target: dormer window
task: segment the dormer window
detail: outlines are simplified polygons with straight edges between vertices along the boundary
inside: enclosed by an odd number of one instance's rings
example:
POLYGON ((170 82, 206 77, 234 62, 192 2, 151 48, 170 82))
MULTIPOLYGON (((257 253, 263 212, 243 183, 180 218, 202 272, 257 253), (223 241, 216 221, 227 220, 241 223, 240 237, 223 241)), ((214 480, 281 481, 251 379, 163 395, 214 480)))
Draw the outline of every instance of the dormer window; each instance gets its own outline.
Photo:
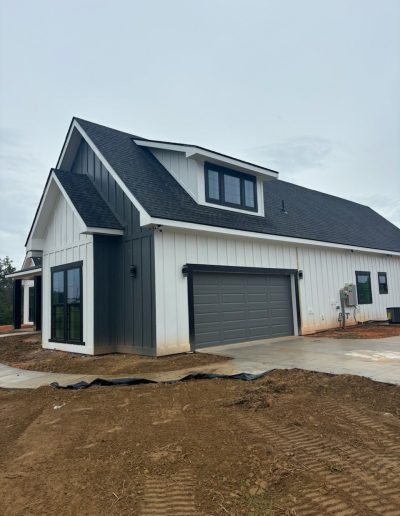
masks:
POLYGON ((206 162, 205 165, 205 179, 206 201, 210 203, 222 205, 250 211, 257 211, 256 181, 256 177, 240 172, 206 162))

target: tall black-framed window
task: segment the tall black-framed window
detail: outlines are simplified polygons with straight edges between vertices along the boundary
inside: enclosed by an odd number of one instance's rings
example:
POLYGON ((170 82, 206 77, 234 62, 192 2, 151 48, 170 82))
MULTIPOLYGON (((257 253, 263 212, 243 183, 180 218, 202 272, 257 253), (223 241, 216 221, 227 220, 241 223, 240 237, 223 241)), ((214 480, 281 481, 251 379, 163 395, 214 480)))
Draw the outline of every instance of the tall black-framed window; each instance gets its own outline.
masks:
POLYGON ((356 271, 356 279, 357 291, 358 303, 359 305, 364 304, 372 304, 372 298, 371 277, 370 272, 362 271, 356 271))
POLYGON ((240 172, 206 162, 205 165, 205 187, 206 201, 212 203, 241 209, 251 211, 257 211, 257 200, 256 177, 240 172))
POLYGON ((385 272, 378 272, 378 280, 379 290, 379 294, 388 294, 388 290, 387 273, 385 272))
POLYGON ((61 342, 75 344, 84 344, 83 339, 82 294, 82 262, 77 262, 66 265, 51 268, 51 340, 61 342))

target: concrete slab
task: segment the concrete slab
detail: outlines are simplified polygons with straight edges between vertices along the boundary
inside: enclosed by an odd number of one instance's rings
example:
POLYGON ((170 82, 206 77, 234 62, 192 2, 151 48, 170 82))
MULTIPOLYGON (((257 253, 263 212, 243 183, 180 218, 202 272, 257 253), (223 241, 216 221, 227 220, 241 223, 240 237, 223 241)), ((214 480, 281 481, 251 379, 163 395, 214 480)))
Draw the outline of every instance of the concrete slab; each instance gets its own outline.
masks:
POLYGON ((209 347, 200 351, 205 353, 231 357, 234 361, 231 367, 250 373, 257 373, 265 370, 289 368, 298 368, 336 374, 351 374, 368 377, 377 381, 389 383, 400 384, 400 336, 381 339, 333 339, 314 337, 293 337, 255 341, 237 344, 209 347))

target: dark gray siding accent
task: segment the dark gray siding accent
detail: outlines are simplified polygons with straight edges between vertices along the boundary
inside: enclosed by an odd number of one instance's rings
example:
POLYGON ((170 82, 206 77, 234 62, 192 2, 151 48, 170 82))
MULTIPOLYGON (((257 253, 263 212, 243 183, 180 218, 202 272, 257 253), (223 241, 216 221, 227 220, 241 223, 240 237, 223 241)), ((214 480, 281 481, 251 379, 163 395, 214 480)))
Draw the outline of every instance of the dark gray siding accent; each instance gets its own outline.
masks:
POLYGON ((120 237, 94 235, 94 333, 95 353, 104 353, 114 350, 121 352, 132 352, 148 355, 156 355, 155 313, 154 246, 153 230, 141 228, 139 212, 127 197, 88 145, 82 140, 72 167, 72 172, 88 175, 103 198, 124 226, 124 235, 120 237), (136 267, 136 276, 132 277, 130 269, 132 265, 136 267))

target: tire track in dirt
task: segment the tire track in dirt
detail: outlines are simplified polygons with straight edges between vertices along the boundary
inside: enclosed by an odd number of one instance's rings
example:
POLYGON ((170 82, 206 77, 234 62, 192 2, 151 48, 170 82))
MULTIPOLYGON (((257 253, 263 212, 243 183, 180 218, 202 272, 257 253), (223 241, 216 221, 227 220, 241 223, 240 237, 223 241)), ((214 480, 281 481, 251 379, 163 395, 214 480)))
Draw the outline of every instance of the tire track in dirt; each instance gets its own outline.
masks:
MULTIPOLYGON (((378 423, 364 413, 349 407, 344 407, 333 401, 328 401, 320 406, 322 410, 327 408, 332 410, 331 414, 333 415, 344 416, 354 423, 373 431, 379 436, 380 445, 381 444, 389 448, 391 455, 396 454, 400 454, 400 430, 390 429, 384 424, 378 423)), ((391 425, 389 421, 387 425, 391 425)))
MULTIPOLYGON (((303 492, 302 497, 308 499, 309 503, 305 505, 301 503, 293 508, 303 514, 312 515, 329 514, 345 516, 358 513, 347 501, 350 497, 357 505, 361 505, 364 510, 374 514, 399 514, 400 495, 399 474, 394 472, 400 468, 392 463, 392 478, 382 478, 382 472, 388 465, 379 466, 377 474, 372 475, 360 467, 355 467, 354 463, 365 465, 365 452, 358 452, 350 447, 341 447, 336 449, 333 442, 331 446, 321 439, 310 435, 301 429, 291 428, 278 424, 262 415, 252 413, 247 416, 240 414, 238 418, 240 422, 249 428, 261 438, 266 439, 285 453, 291 453, 295 450, 297 459, 301 461, 310 473, 315 474, 317 479, 335 489, 333 493, 325 493, 317 488, 313 493, 309 490, 303 492), (328 470, 329 464, 333 465, 337 463, 338 458, 345 460, 345 477, 336 472, 328 470), (345 459, 342 452, 346 454, 345 459)), ((379 464, 380 457, 374 454, 370 459, 379 464)))
POLYGON ((195 484, 194 477, 189 469, 185 469, 169 478, 161 477, 152 477, 146 480, 144 491, 144 497, 140 513, 141 516, 194 516, 199 514, 195 506, 195 496, 194 498, 195 484))

